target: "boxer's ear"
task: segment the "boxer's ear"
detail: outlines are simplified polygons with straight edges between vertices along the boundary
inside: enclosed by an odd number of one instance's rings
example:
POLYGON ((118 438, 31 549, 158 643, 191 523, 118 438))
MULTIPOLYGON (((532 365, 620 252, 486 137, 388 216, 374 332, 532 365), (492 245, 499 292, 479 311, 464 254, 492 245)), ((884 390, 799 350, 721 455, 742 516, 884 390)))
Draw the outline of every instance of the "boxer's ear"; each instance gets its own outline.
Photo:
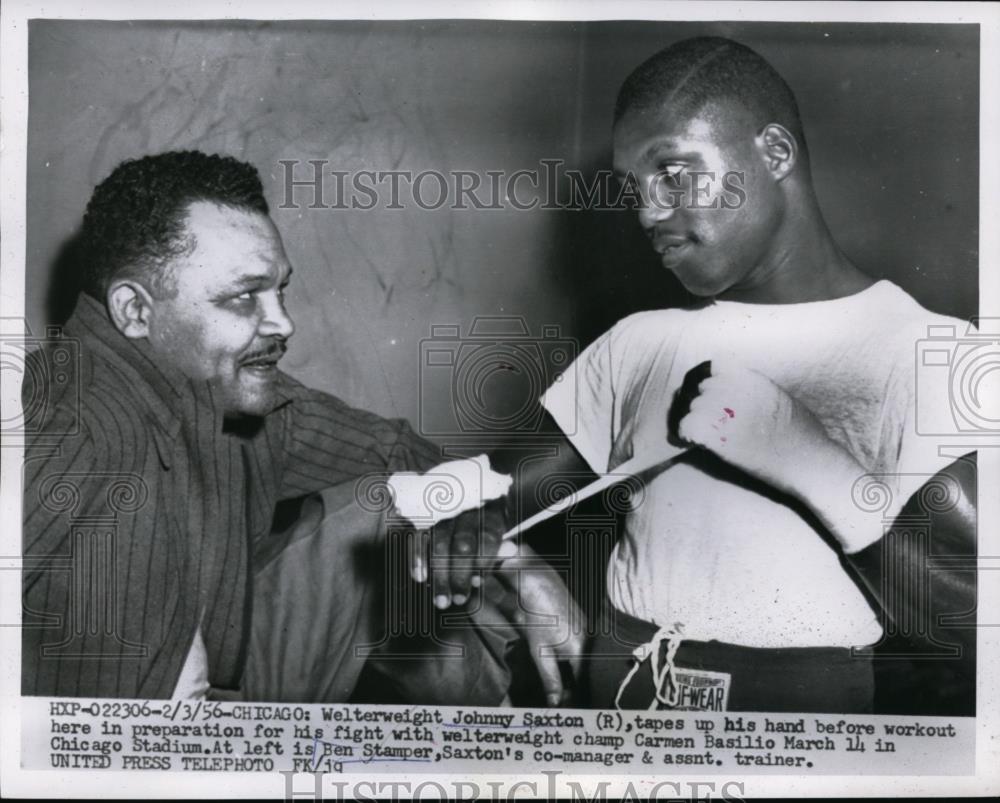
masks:
POLYGON ((107 292, 107 305, 113 324, 125 336, 132 339, 148 337, 150 319, 152 311, 152 297, 141 283, 132 279, 122 279, 112 283, 107 292))
POLYGON ((793 135, 782 125, 775 123, 770 123, 763 128, 755 139, 755 144, 765 163, 768 170, 777 181, 783 180, 786 176, 790 174, 796 165, 799 153, 799 147, 793 135))

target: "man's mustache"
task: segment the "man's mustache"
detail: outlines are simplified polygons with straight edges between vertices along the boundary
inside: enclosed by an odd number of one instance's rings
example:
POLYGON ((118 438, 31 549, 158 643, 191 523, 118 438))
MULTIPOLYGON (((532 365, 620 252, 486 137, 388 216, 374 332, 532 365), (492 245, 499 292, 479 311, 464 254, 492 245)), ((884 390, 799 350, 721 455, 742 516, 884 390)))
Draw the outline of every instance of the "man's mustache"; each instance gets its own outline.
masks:
POLYGON ((287 343, 283 340, 273 340, 265 346, 257 349, 243 356, 240 360, 241 364, 257 362, 272 361, 276 362, 282 358, 287 350, 287 343))

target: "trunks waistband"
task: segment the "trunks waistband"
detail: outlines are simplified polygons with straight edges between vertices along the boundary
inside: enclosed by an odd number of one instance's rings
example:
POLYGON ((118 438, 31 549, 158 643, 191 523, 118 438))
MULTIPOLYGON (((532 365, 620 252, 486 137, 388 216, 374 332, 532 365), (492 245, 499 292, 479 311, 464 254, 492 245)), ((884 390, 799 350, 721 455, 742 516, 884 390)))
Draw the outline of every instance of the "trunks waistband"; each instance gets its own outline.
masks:
MULTIPOLYGON (((818 661, 835 663, 846 660, 856 661, 861 659, 853 654, 849 647, 809 647, 769 648, 753 647, 712 640, 685 639, 682 630, 678 632, 681 640, 675 658, 677 665, 689 665, 693 668, 732 666, 750 664, 761 669, 771 666, 793 669, 798 665, 809 665, 818 661)), ((633 616, 616 608, 611 608, 606 624, 610 626, 610 637, 621 643, 623 651, 648 642, 661 629, 656 624, 633 616)))

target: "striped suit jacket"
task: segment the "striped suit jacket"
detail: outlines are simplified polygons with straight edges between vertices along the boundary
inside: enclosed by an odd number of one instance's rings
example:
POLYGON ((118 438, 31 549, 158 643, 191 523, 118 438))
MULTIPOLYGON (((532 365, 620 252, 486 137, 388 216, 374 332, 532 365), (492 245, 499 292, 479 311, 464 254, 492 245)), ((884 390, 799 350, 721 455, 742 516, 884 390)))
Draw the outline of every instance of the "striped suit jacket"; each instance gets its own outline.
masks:
POLYGON ((425 470, 440 461, 440 450, 415 434, 404 420, 385 420, 283 376, 280 405, 251 428, 235 429, 224 420, 217 392, 209 382, 191 380, 158 363, 145 340, 129 340, 114 329, 101 303, 84 294, 61 335, 30 356, 22 394, 30 424, 24 460, 22 693, 31 695, 143 698, 170 697, 196 631, 201 611, 212 686, 235 689, 241 681, 249 631, 252 552, 268 538, 276 504, 358 477, 401 470, 425 470))

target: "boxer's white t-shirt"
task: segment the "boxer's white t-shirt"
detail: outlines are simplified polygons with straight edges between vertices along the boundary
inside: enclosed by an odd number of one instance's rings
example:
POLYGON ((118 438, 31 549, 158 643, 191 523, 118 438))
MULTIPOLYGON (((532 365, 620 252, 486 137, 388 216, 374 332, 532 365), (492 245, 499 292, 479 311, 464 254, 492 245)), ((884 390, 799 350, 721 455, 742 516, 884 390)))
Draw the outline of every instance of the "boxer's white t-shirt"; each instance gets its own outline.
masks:
MULTIPOLYGON (((553 383, 541 401, 596 473, 607 473, 636 453, 665 441, 667 409, 686 372, 703 360, 727 358, 762 373, 812 411, 833 439, 844 447, 869 471, 904 475, 888 477, 889 486, 905 501, 927 478, 955 458, 938 454, 938 440, 916 434, 916 359, 930 326, 955 326, 958 337, 966 333, 967 323, 928 312, 893 283, 882 281, 857 294, 835 300, 785 305, 763 305, 718 301, 696 308, 641 312, 621 321, 580 354, 563 381, 553 383)), ((643 496, 626 517, 626 531, 612 555, 608 570, 609 595, 616 608, 664 627, 681 622, 685 637, 760 647, 845 646, 876 643, 882 632, 878 618, 844 568, 836 550, 794 509, 731 479, 711 475, 695 465, 681 460, 650 480, 643 496)), ((920 396, 922 419, 948 417, 947 409, 928 410, 930 404, 947 407, 947 390, 920 396)), ((882 515, 872 513, 871 543, 883 534, 882 515)), ((922 378, 940 384, 947 369, 922 378)))

